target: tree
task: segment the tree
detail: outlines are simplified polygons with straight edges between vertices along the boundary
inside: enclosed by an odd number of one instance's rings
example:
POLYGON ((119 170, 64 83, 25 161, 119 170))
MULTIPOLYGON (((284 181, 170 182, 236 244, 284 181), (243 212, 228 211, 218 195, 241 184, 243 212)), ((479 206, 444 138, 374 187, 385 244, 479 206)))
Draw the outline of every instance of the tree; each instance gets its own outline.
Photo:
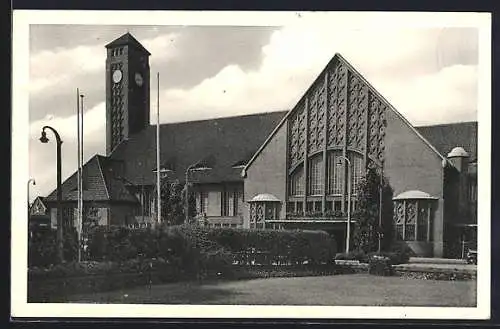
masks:
POLYGON ((173 181, 163 180, 161 187, 161 198, 162 202, 161 204, 163 217, 169 225, 175 225, 183 223, 184 219, 184 199, 183 186, 177 180, 173 181))
POLYGON ((357 222, 353 234, 353 242, 356 249, 366 253, 379 250, 379 234, 381 241, 381 249, 385 249, 388 247, 387 242, 392 236, 392 189, 389 185, 386 179, 384 179, 373 169, 369 169, 359 185, 358 194, 357 209, 353 216, 357 222), (380 207, 380 195, 382 189, 382 202, 381 225, 379 225, 380 207))

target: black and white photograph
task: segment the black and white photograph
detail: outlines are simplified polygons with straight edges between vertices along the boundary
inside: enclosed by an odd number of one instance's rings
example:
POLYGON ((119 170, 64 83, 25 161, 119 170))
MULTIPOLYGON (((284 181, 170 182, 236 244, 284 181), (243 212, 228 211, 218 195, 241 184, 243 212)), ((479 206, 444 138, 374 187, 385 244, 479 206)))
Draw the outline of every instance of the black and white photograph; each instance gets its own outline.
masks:
POLYGON ((12 317, 293 318, 486 319, 490 317, 490 212, 491 16, 485 13, 323 12, 195 12, 13 11, 12 206, 11 291, 12 317))

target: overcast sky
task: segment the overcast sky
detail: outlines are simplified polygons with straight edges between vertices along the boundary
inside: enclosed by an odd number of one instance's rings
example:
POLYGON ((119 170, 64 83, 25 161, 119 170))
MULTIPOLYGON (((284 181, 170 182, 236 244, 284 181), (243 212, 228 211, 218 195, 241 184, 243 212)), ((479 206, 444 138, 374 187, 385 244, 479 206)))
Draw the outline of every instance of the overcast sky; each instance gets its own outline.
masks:
POLYGON ((85 95, 85 161, 97 153, 105 155, 105 45, 129 30, 151 53, 151 124, 156 123, 156 72, 160 73, 161 123, 263 112, 286 110, 292 108, 335 53, 339 52, 348 61, 414 125, 422 125, 477 120, 478 31, 474 28, 444 28, 343 30, 321 27, 309 22, 300 26, 255 27, 205 26, 100 26, 78 25, 30 25, 30 87, 29 98, 30 132, 30 177, 35 178, 37 186, 31 188, 31 200, 38 195, 45 195, 55 188, 55 147, 54 143, 42 144, 38 141, 42 125, 48 124, 57 129, 63 140, 63 181, 76 169, 76 87, 80 88, 85 95))

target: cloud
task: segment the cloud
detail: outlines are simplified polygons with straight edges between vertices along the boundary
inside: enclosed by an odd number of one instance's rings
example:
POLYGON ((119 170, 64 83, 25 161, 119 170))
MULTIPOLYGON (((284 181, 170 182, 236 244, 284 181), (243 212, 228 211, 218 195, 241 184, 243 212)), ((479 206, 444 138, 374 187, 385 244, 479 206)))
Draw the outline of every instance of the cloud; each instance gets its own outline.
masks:
MULTIPOLYGON (((47 131, 47 136, 49 139, 49 144, 42 144, 39 140, 43 126, 48 125, 54 128, 59 134, 63 143, 61 147, 62 167, 62 177, 63 181, 73 173, 77 167, 77 119, 76 114, 65 118, 48 116, 44 119, 35 121, 30 124, 29 148, 30 166, 30 175, 36 179, 37 185, 31 188, 32 195, 46 195, 56 188, 56 149, 55 138, 52 132, 47 131)), ((105 154, 105 104, 101 103, 85 112, 84 119, 84 161, 88 160, 97 153, 101 154, 105 154)))
MULTIPOLYGON (((66 86, 74 84, 75 81, 82 81, 86 75, 104 72, 106 50, 103 44, 93 45, 79 46, 72 48, 57 48, 53 50, 43 50, 30 56, 30 96, 36 96, 42 93, 51 94, 60 92, 56 86, 66 86)), ((161 56, 151 56, 150 65, 159 65, 170 60, 178 55, 175 40, 180 36, 176 33, 169 33, 140 41, 153 54, 161 54, 161 56)))
MULTIPOLYGON (((340 30, 309 22, 302 25, 286 26, 269 34, 268 42, 261 49, 258 63, 250 66, 237 62, 235 57, 219 63, 216 70, 212 69, 201 78, 188 85, 171 83, 160 90, 161 122, 174 122, 289 109, 293 107, 336 52, 340 53, 385 97, 413 124, 430 124, 476 119, 477 87, 477 31, 473 29, 403 29, 340 30)), ((54 49, 53 53, 41 52, 34 55, 31 62, 38 71, 31 71, 33 87, 31 96, 50 98, 61 94, 59 82, 87 81, 89 85, 102 86, 91 82, 90 76, 104 72, 104 47, 100 45, 68 49, 54 49)), ((55 187, 55 150, 38 142, 41 126, 48 122, 59 130, 64 139, 63 152, 63 178, 76 169, 76 117, 57 112, 45 102, 39 118, 52 113, 54 118, 50 121, 41 118, 31 124, 30 157, 30 172, 37 180, 37 191, 43 196, 55 187)), ((156 85, 154 70, 158 69, 163 79, 182 80, 182 70, 177 70, 176 76, 167 68, 173 63, 188 67, 192 62, 183 62, 185 48, 181 41, 186 42, 181 33, 169 33, 139 41, 152 52, 151 107, 151 124, 156 121, 156 85)), ((105 154, 105 107, 102 99, 95 98, 86 115, 86 127, 85 144, 87 159, 96 153, 105 154)), ((200 49, 207 64, 224 55, 224 47, 206 47, 200 49)), ((198 60, 196 66, 202 72, 208 72, 198 60)), ((68 96, 66 103, 73 99, 68 96)))
MULTIPOLYGON (((457 121, 458 117, 475 120, 477 93, 477 58, 470 54, 477 53, 473 42, 478 35, 469 29, 351 30, 337 31, 312 24, 286 27, 273 33, 268 44, 262 48, 262 62, 258 68, 245 70, 239 65, 229 64, 216 74, 207 78, 191 88, 174 88, 161 91, 161 122, 170 122, 287 109, 292 108, 335 53, 340 53, 400 111, 416 124, 457 121)), ((152 97, 156 98, 156 91, 152 89, 152 97)), ((152 115, 153 122, 157 116, 152 115)))

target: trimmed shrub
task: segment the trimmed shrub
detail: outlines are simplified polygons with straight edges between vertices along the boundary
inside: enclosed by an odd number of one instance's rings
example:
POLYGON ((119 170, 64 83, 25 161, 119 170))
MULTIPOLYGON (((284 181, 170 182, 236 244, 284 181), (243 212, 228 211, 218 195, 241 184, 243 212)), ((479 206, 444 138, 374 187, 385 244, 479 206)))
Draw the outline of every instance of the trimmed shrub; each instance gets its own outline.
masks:
POLYGON ((217 245, 230 252, 242 256, 248 261, 253 261, 263 265, 276 263, 303 264, 304 262, 317 264, 329 262, 333 259, 336 251, 336 245, 334 239, 324 231, 274 230, 264 230, 232 229, 217 228, 213 229, 207 229, 205 235, 208 240, 216 242, 217 245))
POLYGON ((370 257, 369 266, 369 274, 383 276, 389 276, 393 275, 393 270, 390 259, 386 257, 380 256, 375 256, 371 258, 370 257))
POLYGON ((368 263, 368 255, 366 254, 362 251, 352 251, 354 252, 336 254, 335 259, 336 260, 347 260, 358 261, 362 263, 368 263))
MULTIPOLYGON (((33 236, 29 237, 28 242, 28 266, 48 266, 57 263, 57 230, 47 230, 34 232, 33 236)), ((77 259, 78 245, 77 238, 77 234, 75 230, 65 230, 63 238, 63 253, 65 262, 70 262, 77 259)))

